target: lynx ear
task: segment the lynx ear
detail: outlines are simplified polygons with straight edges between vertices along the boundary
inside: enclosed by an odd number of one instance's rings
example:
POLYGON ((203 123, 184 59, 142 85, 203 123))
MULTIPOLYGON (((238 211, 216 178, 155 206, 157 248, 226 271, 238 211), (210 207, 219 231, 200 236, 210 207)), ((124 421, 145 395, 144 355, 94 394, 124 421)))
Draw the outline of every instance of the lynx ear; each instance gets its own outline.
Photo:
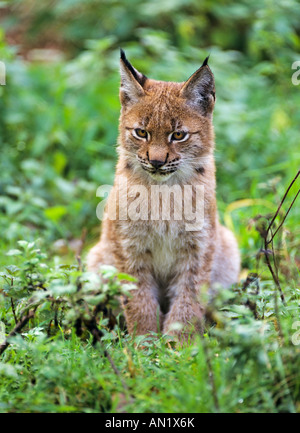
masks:
POLYGON ((200 110, 203 115, 207 116, 211 114, 214 106, 215 98, 215 88, 214 77, 208 65, 208 56, 204 61, 202 65, 184 84, 181 90, 180 95, 186 99, 189 105, 193 106, 194 109, 200 110))
POLYGON ((143 86, 148 77, 142 74, 133 67, 127 59, 124 52, 121 48, 120 53, 120 69, 121 79, 120 94, 120 98, 122 105, 134 104, 145 94, 144 91, 143 86))

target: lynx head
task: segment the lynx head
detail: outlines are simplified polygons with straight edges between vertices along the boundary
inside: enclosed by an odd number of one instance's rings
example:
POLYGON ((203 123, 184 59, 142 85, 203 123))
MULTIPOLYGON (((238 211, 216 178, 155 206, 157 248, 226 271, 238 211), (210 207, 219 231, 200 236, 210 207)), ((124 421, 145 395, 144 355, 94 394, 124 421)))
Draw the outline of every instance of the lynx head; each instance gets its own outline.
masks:
POLYGON ((161 182, 176 176, 178 180, 187 179, 204 171, 207 158, 211 158, 214 145, 214 137, 212 123, 212 115, 215 99, 215 88, 213 75, 207 63, 207 57, 201 67, 184 83, 156 81, 148 78, 133 67, 127 59, 123 50, 121 50, 120 66, 121 70, 121 77, 120 98, 122 107, 120 121, 120 150, 125 156, 127 167, 142 175, 147 177, 148 181, 152 180, 161 182))

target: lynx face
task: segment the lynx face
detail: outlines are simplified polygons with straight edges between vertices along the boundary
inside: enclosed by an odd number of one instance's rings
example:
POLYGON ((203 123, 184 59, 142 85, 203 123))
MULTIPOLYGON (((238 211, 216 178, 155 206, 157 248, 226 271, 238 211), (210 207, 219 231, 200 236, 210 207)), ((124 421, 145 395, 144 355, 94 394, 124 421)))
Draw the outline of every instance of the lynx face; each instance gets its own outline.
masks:
POLYGON ((193 74, 186 83, 163 82, 149 79, 137 71, 126 59, 125 54, 121 51, 121 81, 120 96, 122 107, 120 122, 121 140, 121 146, 126 155, 127 165, 132 169, 140 174, 156 181, 165 181, 171 177, 175 176, 179 179, 187 179, 204 170, 206 160, 213 150, 212 112, 215 98, 214 85, 214 79, 206 60, 200 69, 193 74))

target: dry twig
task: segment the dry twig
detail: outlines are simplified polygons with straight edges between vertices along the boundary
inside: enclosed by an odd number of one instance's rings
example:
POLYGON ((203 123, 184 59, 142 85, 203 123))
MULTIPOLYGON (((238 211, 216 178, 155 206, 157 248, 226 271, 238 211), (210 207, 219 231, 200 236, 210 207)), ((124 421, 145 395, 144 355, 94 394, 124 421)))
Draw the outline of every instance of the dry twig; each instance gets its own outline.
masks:
POLYGON ((279 291, 282 302, 285 303, 285 298, 280 284, 277 265, 275 256, 275 252, 273 242, 276 235, 284 223, 300 192, 300 188, 297 192, 281 222, 277 228, 274 233, 272 229, 275 221, 281 209, 283 204, 286 199, 291 188, 296 181, 300 174, 300 169, 288 187, 275 213, 268 226, 266 230, 260 230, 261 235, 264 240, 264 248, 260 251, 264 253, 267 265, 274 281, 279 291), (271 263, 270 256, 273 256, 274 268, 271 263))

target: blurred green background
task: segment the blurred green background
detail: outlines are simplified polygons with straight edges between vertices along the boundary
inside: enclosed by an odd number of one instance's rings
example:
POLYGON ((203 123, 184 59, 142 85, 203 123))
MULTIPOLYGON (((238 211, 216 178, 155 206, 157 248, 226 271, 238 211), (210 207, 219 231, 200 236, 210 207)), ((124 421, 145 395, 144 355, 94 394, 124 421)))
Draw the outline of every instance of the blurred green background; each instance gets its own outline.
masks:
MULTIPOLYGON (((96 217, 96 190, 99 185, 113 183, 118 129, 119 46, 125 49, 127 56, 136 67, 151 78, 182 82, 199 67, 206 56, 210 53, 210 65, 216 78, 217 100, 214 117, 216 138, 217 188, 220 217, 238 236, 245 269, 255 267, 256 254, 261 244, 254 224, 256 216, 275 212, 281 198, 300 166, 299 128, 300 122, 300 86, 292 85, 292 63, 300 58, 300 8, 297 0, 244 0, 237 2, 230 0, 148 0, 100 0, 44 0, 0 1, 0 60, 6 64, 6 86, 0 86, 0 210, 1 250, 5 252, 20 239, 33 240, 40 238, 50 253, 72 258, 84 227, 88 232, 85 250, 96 241, 101 227, 96 217)), ((299 260, 300 206, 296 203, 286 222, 280 245, 288 265, 287 276, 295 273, 299 260)), ((293 197, 300 186, 296 182, 289 197, 293 197)))

